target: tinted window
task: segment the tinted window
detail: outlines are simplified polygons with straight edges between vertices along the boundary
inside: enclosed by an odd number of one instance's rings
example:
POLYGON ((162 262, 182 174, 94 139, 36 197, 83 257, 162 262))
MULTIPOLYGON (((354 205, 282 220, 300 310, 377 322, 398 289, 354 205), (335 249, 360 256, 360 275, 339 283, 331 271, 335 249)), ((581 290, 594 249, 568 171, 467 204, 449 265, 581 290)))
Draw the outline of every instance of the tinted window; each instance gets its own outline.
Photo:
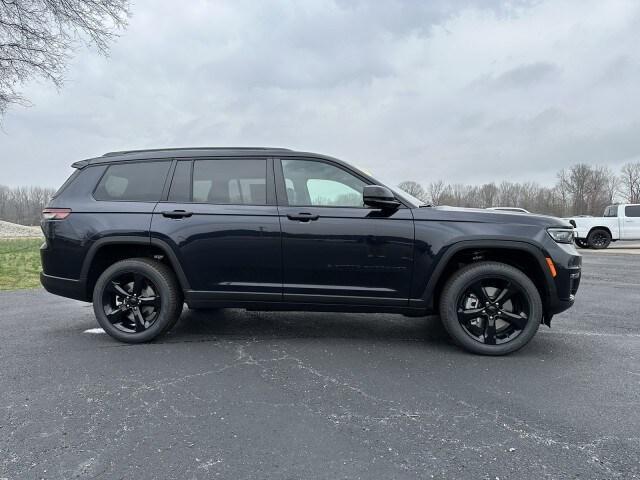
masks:
POLYGON ((176 165, 168 197, 168 201, 173 202, 189 202, 191 199, 191 161, 179 161, 176 165))
POLYGON ((362 191, 366 183, 341 168, 324 162, 301 160, 282 160, 282 164, 285 181, 288 203, 293 206, 330 206, 353 207, 363 207, 362 191))
POLYGON ((640 205, 634 205, 632 206, 626 206, 625 209, 625 216, 628 217, 640 217, 640 205))
POLYGON ((618 206, 617 205, 613 205, 606 208, 604 213, 604 217, 617 217, 618 210, 618 206))
POLYGON ((160 162, 148 162, 117 164, 109 166, 99 183, 94 195, 97 200, 155 201, 159 201, 163 190, 165 180, 170 164, 167 160, 160 162))
POLYGON ((66 187, 72 183, 79 174, 81 170, 74 170, 74 171, 70 176, 63 184, 54 194, 51 198, 55 198, 59 196, 66 187))
POLYGON ((234 159, 232 160, 198 160, 194 162, 193 179, 193 201, 197 202, 217 204, 243 204, 266 205, 266 159, 234 159))

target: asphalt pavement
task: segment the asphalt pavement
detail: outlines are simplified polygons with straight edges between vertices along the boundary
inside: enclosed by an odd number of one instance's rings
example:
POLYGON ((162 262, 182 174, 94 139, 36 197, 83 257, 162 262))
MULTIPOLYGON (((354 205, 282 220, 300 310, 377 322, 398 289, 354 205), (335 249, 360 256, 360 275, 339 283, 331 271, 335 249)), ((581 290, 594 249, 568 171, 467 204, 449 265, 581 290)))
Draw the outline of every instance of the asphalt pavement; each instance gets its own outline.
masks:
POLYGON ((640 479, 640 258, 632 254, 585 252, 583 281, 574 308, 553 319, 551 330, 543 326, 529 346, 507 357, 493 358, 467 354, 451 344, 436 318, 410 318, 383 314, 269 313, 226 310, 207 315, 186 310, 174 331, 155 343, 135 346, 120 344, 97 330, 91 306, 36 290, 0 293, 0 479, 78 478, 371 479, 445 478, 450 479, 640 479))

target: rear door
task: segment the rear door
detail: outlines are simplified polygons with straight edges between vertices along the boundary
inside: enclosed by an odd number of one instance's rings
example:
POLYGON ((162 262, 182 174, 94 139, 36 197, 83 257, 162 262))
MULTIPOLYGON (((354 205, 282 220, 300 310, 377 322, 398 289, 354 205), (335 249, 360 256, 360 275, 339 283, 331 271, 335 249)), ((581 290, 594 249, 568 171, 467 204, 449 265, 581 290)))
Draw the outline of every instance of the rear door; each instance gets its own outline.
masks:
POLYGON ((326 160, 288 158, 275 161, 280 218, 282 229, 284 300, 290 302, 405 306, 408 302, 413 263, 414 224, 411 210, 404 207, 388 212, 363 206, 362 189, 370 181, 338 164, 326 160))
POLYGON ((166 199, 157 205, 152 222, 152 237, 165 241, 173 250, 182 266, 190 286, 192 299, 233 301, 231 300, 280 301, 282 296, 280 227, 275 197, 272 160, 258 157, 241 158, 199 158, 177 161, 166 199))
POLYGON ((640 239, 640 205, 627 205, 623 207, 619 207, 623 216, 625 217, 620 218, 622 224, 621 239, 624 240, 636 240, 640 239))

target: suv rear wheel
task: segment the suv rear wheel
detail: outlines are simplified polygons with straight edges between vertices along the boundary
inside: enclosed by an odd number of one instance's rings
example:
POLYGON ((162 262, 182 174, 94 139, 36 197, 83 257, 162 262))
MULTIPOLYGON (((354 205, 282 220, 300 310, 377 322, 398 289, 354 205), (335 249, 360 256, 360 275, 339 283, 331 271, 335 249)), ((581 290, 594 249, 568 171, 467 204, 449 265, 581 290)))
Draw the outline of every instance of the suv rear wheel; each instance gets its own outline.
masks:
POLYGON ((128 343, 140 343, 149 341, 171 329, 179 318, 183 304, 181 290, 171 269, 157 261, 144 258, 135 258, 116 262, 104 271, 96 283, 93 294, 93 307, 98 322, 105 332, 118 340, 128 343))
POLYGON ((539 292, 531 280, 521 271, 509 265, 496 262, 481 262, 464 267, 453 274, 444 287, 440 300, 440 312, 443 325, 455 342, 467 350, 475 353, 489 355, 502 355, 510 353, 526 345, 533 337, 537 331, 542 319, 542 304, 539 292))
POLYGON ((593 229, 589 234, 587 240, 589 247, 595 249, 603 249, 607 248, 610 244, 612 239, 610 234, 607 230, 601 229, 593 229))

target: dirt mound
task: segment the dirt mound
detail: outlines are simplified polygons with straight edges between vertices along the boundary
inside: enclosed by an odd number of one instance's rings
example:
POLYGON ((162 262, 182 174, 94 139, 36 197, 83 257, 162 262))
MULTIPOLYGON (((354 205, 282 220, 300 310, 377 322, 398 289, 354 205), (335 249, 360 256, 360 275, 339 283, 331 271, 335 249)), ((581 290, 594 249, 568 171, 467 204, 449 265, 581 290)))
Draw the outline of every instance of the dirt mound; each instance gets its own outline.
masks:
POLYGON ((42 232, 40 226, 26 226, 0 220, 0 238, 34 237, 43 237, 42 232))

